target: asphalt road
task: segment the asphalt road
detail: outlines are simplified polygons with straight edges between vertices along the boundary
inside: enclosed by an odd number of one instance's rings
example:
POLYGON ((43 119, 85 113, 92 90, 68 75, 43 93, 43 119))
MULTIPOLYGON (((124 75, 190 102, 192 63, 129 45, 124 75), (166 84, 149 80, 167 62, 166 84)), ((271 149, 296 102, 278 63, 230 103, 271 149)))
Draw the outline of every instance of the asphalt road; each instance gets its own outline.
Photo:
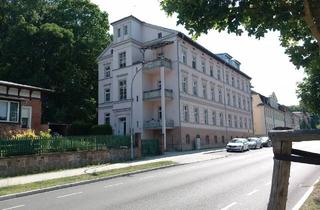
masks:
MULTIPOLYGON (((243 210, 264 210, 267 206, 271 185, 271 179, 273 163, 273 154, 271 148, 264 148, 259 150, 255 150, 243 153, 229 153, 228 157, 168 168, 100 182, 84 185, 38 194, 23 197, 0 202, 0 209, 3 210, 15 209, 19 210, 28 209, 33 210, 42 209, 46 210, 81 209, 85 210, 106 209, 110 210, 117 209, 125 210, 162 209, 208 209, 212 210, 217 209, 228 210, 226 209, 243 210)), ((292 209, 310 187, 320 175, 320 167, 306 164, 293 163, 291 167, 291 174, 287 209, 292 209)), ((320 152, 320 141, 314 142, 302 143, 294 143, 294 147, 316 152, 320 152)))

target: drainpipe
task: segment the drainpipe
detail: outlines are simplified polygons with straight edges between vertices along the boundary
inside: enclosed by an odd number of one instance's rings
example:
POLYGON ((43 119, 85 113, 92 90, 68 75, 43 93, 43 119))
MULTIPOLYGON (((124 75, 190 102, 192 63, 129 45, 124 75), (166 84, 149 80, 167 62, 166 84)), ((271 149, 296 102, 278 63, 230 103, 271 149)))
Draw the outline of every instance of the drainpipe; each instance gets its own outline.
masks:
POLYGON ((164 151, 166 151, 166 115, 165 98, 165 79, 164 70, 164 66, 161 66, 160 69, 161 87, 161 105, 162 123, 162 127, 163 143, 164 151))

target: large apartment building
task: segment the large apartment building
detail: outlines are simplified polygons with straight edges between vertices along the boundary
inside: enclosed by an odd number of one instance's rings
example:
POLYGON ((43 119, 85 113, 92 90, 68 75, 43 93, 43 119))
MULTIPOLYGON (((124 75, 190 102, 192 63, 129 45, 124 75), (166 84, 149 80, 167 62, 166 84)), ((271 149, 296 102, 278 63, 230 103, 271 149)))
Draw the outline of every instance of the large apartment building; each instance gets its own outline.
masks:
POLYGON ((262 94, 252 91, 252 98, 254 129, 254 134, 258 136, 262 136, 267 135, 270 130, 277 127, 286 127, 296 129, 300 129, 299 116, 294 113, 290 112, 286 106, 279 104, 275 93, 273 93, 268 97, 262 95, 262 94))
POLYGON ((99 91, 98 124, 110 123, 115 134, 128 135, 132 132, 141 134, 142 139, 161 139, 166 150, 189 150, 194 148, 196 137, 200 137, 201 147, 211 147, 223 145, 233 137, 245 137, 252 134, 252 108, 250 84, 251 78, 240 70, 240 62, 234 59, 227 53, 219 54, 214 54, 182 33, 177 31, 146 23, 132 16, 130 16, 112 23, 113 29, 113 41, 102 53, 98 58, 99 66, 99 91))

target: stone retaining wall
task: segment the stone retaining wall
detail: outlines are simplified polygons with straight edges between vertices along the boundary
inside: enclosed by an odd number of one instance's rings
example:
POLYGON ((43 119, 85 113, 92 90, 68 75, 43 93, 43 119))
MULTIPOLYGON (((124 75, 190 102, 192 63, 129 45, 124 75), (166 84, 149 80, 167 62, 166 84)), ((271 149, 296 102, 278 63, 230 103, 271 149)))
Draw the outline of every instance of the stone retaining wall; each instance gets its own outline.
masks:
MULTIPOLYGON (((0 176, 4 177, 7 176, 15 176, 25 174, 37 173, 42 172, 53 170, 74 168, 94 164, 100 164, 114 162, 118 162, 123 161, 130 160, 130 149, 108 149, 110 150, 94 151, 65 152, 63 153, 54 153, 38 155, 33 155, 17 156, 4 158, 0 158, 0 176)), ((139 150, 135 148, 135 157, 139 157, 139 150)))

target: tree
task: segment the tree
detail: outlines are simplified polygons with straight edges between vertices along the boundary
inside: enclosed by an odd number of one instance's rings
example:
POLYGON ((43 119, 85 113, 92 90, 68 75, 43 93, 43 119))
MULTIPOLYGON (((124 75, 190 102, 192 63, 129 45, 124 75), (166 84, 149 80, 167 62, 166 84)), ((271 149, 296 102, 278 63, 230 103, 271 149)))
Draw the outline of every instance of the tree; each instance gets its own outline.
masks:
POLYGON ((316 113, 320 113, 320 95, 320 52, 319 48, 320 44, 320 0, 290 0, 286 1, 272 0, 236 0, 210 1, 200 0, 196 1, 188 0, 161 0, 161 8, 166 11, 169 16, 176 12, 178 15, 178 20, 177 24, 183 24, 196 39, 201 33, 206 33, 211 29, 221 31, 225 30, 229 33, 233 33, 240 35, 246 30, 249 36, 254 36, 259 39, 265 35, 269 31, 279 31, 281 45, 286 49, 285 51, 289 56, 292 63, 298 68, 304 68, 306 72, 307 76, 304 80, 298 87, 298 95, 309 110, 316 113))
POLYGON ((99 54, 111 40, 111 36, 108 34, 109 26, 107 13, 100 11, 98 7, 87 0, 2 0, 0 8, 0 78, 5 80, 53 89, 56 92, 48 97, 48 101, 44 106, 44 117, 46 121, 63 122, 83 121, 96 122, 97 91, 97 67, 96 58, 99 54))

